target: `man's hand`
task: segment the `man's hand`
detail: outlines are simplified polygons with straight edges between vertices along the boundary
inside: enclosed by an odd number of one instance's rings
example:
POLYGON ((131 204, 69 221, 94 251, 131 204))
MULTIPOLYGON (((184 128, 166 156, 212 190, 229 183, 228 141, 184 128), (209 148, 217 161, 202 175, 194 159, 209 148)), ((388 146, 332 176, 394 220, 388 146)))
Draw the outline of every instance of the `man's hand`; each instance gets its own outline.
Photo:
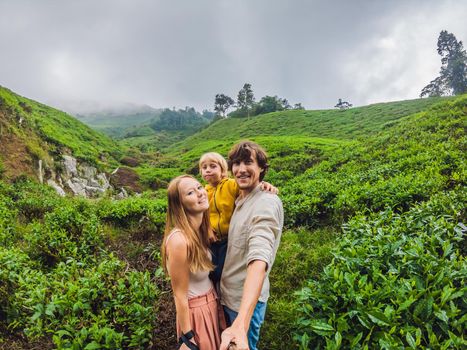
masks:
POLYGON ((220 346, 220 350, 249 350, 247 335, 246 331, 238 328, 229 327, 222 332, 221 339, 222 341, 220 346), (234 345, 230 344, 234 343, 234 345))

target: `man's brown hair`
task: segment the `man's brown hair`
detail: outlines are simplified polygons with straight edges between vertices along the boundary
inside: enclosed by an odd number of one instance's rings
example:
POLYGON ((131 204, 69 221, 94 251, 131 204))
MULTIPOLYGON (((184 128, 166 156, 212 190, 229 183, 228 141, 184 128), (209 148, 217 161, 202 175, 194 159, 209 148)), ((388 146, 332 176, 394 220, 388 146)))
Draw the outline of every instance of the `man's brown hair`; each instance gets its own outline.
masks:
POLYGON ((254 142, 246 140, 240 142, 233 146, 228 155, 228 167, 229 171, 232 171, 232 165, 237 162, 246 161, 253 157, 255 158, 260 168, 264 169, 260 174, 259 180, 262 181, 264 178, 269 167, 269 165, 267 162, 267 155, 263 148, 254 142))

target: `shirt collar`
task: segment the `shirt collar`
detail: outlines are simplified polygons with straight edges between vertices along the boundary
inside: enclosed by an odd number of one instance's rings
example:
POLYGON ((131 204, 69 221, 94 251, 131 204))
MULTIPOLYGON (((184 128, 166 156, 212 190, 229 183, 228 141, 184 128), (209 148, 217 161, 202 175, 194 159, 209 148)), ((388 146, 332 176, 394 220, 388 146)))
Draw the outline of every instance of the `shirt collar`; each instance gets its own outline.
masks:
POLYGON ((241 206, 247 201, 251 198, 255 196, 255 194, 262 190, 259 188, 261 187, 261 183, 257 185, 249 194, 242 198, 240 197, 237 198, 235 202, 237 208, 241 206))

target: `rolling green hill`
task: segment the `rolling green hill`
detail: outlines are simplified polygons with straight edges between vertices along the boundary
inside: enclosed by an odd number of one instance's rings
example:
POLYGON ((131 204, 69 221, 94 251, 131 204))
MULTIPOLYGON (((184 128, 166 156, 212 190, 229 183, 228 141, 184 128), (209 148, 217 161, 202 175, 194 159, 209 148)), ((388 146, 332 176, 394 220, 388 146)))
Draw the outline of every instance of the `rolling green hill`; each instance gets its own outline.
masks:
POLYGON ((106 134, 111 137, 118 138, 124 137, 128 132, 130 130, 145 124, 152 119, 158 116, 161 112, 161 110, 152 108, 148 106, 143 106, 139 108, 134 107, 133 110, 111 111, 104 111, 82 114, 77 113, 76 115, 77 119, 89 126, 95 130, 106 134))
POLYGON ((13 176, 18 176, 22 173, 32 175, 37 165, 38 160, 42 160, 45 166, 54 167, 54 158, 62 154, 68 154, 94 165, 104 168, 110 164, 116 164, 121 155, 121 151, 114 141, 104 135, 93 130, 66 113, 18 95, 3 87, 0 87, 0 133, 2 140, 0 147, 0 155, 2 159, 4 172, 13 176))
POLYGON ((169 152, 190 149, 208 140, 235 140, 257 136, 303 136, 342 139, 354 139, 358 137, 366 137, 391 126, 403 117, 422 111, 443 99, 437 98, 431 98, 394 102, 382 103, 345 110, 315 110, 311 111, 301 110, 292 110, 270 113, 249 118, 230 118, 217 121, 205 129, 168 149, 169 152))
POLYGON ((183 140, 208 124, 214 118, 214 113, 205 110, 201 113, 197 112, 194 108, 187 107, 178 110, 172 109, 157 109, 147 106, 122 106, 121 108, 115 107, 112 109, 96 112, 83 114, 76 113, 78 119, 92 128, 97 131, 102 132, 115 139, 125 149, 137 150, 145 153, 149 153, 159 151, 179 141, 183 140))
MULTIPOLYGON (((197 161, 203 153, 214 150, 226 156, 229 149, 237 141, 241 139, 250 139, 260 143, 268 150, 274 171, 280 170, 285 162, 291 172, 295 174, 306 169, 308 165, 316 164, 318 158, 322 157, 325 150, 329 150, 340 144, 347 144, 355 140, 369 137, 383 130, 389 129, 401 122, 407 116, 420 112, 441 101, 447 101, 451 98, 430 98, 377 104, 345 110, 319 110, 315 111, 293 110, 271 113, 250 118, 231 118, 219 120, 191 136, 162 150, 164 156, 150 167, 142 166, 138 171, 146 183, 161 182, 165 183, 177 173, 186 172, 197 174, 197 161), (301 156, 302 153, 313 154, 314 160, 301 156)), ((146 147, 150 147, 150 138, 148 137, 146 147)))

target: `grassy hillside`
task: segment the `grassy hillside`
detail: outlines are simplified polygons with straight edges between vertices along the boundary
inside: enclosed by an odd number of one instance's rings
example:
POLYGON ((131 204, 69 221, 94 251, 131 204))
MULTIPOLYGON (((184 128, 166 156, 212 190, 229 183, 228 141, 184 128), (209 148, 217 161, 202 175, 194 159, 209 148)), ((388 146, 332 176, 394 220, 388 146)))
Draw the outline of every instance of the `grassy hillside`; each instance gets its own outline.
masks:
POLYGON ((250 118, 231 118, 218 121, 202 131, 169 148, 169 152, 174 152, 188 150, 206 141, 219 140, 226 141, 265 135, 322 137, 338 139, 354 139, 358 137, 365 137, 389 127, 404 117, 426 109, 441 100, 440 98, 430 98, 396 102, 382 103, 345 110, 315 110, 311 111, 299 110, 293 110, 271 113, 250 118))
MULTIPOLYGON (((1 155, 6 166, 14 167, 15 162, 21 163, 20 155, 28 158, 32 161, 41 159, 47 163, 51 162, 53 157, 59 154, 71 154, 80 159, 96 165, 103 165, 116 162, 121 156, 121 151, 114 141, 104 135, 97 132, 65 113, 37 102, 20 96, 5 88, 0 87, 0 120, 2 143, 3 148, 1 155), (17 153, 18 159, 14 159, 15 153, 8 149, 7 143, 22 152, 17 153)), ((15 171, 9 168, 4 171, 15 171)))
POLYGON ((148 107, 145 109, 140 111, 128 112, 100 112, 85 114, 77 114, 77 119, 94 129, 114 138, 121 138, 126 135, 130 128, 144 124, 155 117, 160 114, 161 111, 148 107))
MULTIPOLYGON (((248 137, 265 146, 271 157, 271 170, 266 179, 279 186, 286 215, 286 228, 271 276, 271 297, 261 337, 261 349, 345 349, 465 348, 467 267, 465 258, 467 159, 467 94, 456 98, 419 100, 375 105, 347 111, 293 111, 283 114, 275 113, 246 120, 222 120, 135 169, 147 184, 162 188, 174 176, 187 171, 197 173, 197 160, 203 152, 215 150, 225 154, 235 141, 248 137)), ((88 349, 97 348, 171 349, 175 343, 173 306, 168 283, 160 267, 159 247, 165 219, 166 203, 164 190, 152 191, 120 201, 61 198, 46 187, 22 180, 11 184, 0 183, 0 339, 12 349, 32 347, 88 349)))
MULTIPOLYGON (((294 110, 270 113, 249 118, 230 118, 217 121, 199 132, 162 150, 164 156, 149 166, 143 166, 137 170, 146 184, 166 182, 175 174, 182 172, 197 174, 197 162, 201 154, 214 150, 226 156, 232 145, 240 139, 249 139, 258 142, 266 148, 271 159, 272 171, 268 178, 276 180, 273 174, 283 169, 280 179, 287 180, 325 158, 336 145, 349 144, 360 138, 366 138, 386 129, 390 129, 402 121, 405 117, 424 110, 441 101, 446 101, 451 98, 430 98, 405 101, 382 103, 345 110, 324 110, 312 111, 294 110)), ((144 147, 151 148, 151 137, 146 137, 144 147)))
POLYGON ((193 130, 181 131, 159 131, 157 132, 147 126, 139 126, 141 127, 126 129, 124 136, 116 142, 125 149, 137 150, 144 153, 159 152, 168 147, 180 141, 193 134, 193 130))
POLYGON ((187 137, 196 133, 210 122, 214 118, 214 113, 205 110, 201 113, 197 112, 194 108, 187 107, 179 110, 171 109, 164 109, 159 115, 147 122, 128 129, 120 143, 125 146, 138 149, 143 152, 154 152, 159 151, 187 137))
POLYGON ((270 304, 269 322, 265 326, 265 347, 286 349, 284 342, 297 342, 301 349, 327 348, 401 348, 419 344, 420 348, 461 348, 466 344, 461 334, 465 327, 466 303, 460 296, 465 293, 466 267, 465 257, 467 160, 467 96, 434 105, 425 111, 407 117, 399 124, 364 140, 341 146, 324 155, 322 161, 298 175, 282 180, 281 171, 269 179, 280 186, 288 227, 304 226, 312 229, 310 235, 319 234, 319 241, 293 233, 286 234, 279 256, 279 270, 273 271, 275 293, 270 304), (298 299, 290 296, 301 287, 298 299), (316 251, 323 252, 316 261, 316 251), (329 263, 323 271, 319 270, 324 264, 329 263), (342 226, 344 231, 333 229, 342 226))

